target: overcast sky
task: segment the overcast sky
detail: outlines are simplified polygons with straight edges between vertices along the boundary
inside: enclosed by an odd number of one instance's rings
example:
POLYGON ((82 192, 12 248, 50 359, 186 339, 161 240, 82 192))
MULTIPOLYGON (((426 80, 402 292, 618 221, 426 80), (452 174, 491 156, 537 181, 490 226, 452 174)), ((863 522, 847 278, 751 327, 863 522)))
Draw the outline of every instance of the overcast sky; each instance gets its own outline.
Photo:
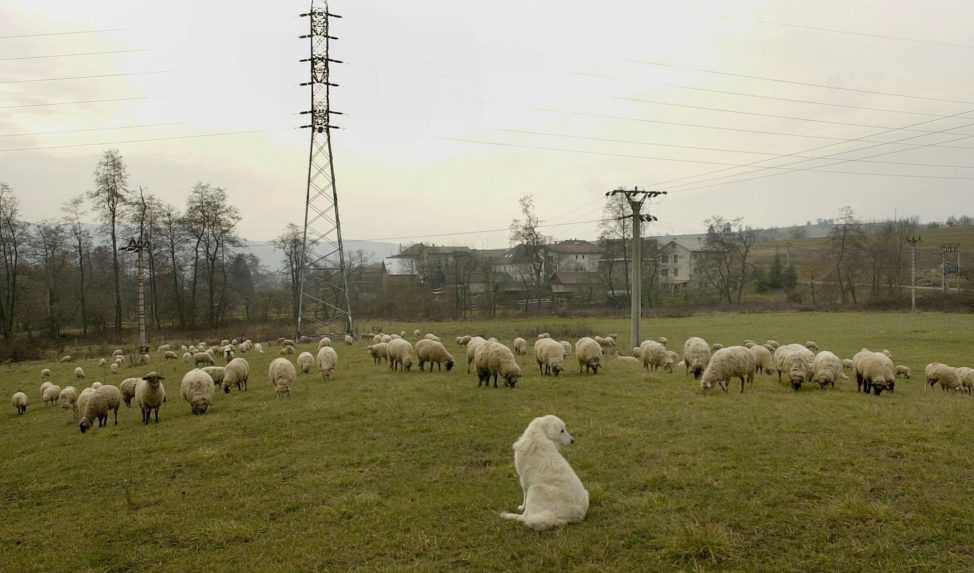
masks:
MULTIPOLYGON (((605 0, 598 2, 510 0, 460 1, 334 0, 329 8, 345 17, 333 23, 333 56, 346 62, 334 70, 333 108, 345 112, 332 139, 345 238, 409 242, 444 233, 488 231, 426 240, 490 247, 507 245, 505 227, 517 213, 517 198, 533 193, 540 214, 555 237, 595 237, 596 223, 582 223, 600 217, 603 192, 617 186, 650 186, 672 191, 652 207, 661 220, 650 233, 698 232, 710 214, 739 217, 756 226, 792 224, 834 215, 847 204, 864 218, 916 215, 928 220, 974 210, 974 112, 974 78, 974 4, 969 1, 734 1, 692 2, 605 0)), ((92 172, 103 149, 120 148, 134 183, 179 206, 197 180, 225 187, 242 211, 241 236, 264 241, 303 217, 308 136, 295 113, 307 107, 306 67, 304 2, 6 0, 0 7, 0 180, 13 186, 28 220, 58 217, 61 202, 91 188, 92 172), (125 101, 49 106, 35 104, 108 98, 145 98, 125 101), (125 141, 244 131, 253 133, 131 143, 125 141), (150 74, 49 81, 42 78, 151 72, 150 74), (121 50, 145 51, 32 59, 26 57, 121 50), (100 33, 23 37, 18 36, 118 28, 100 33)))

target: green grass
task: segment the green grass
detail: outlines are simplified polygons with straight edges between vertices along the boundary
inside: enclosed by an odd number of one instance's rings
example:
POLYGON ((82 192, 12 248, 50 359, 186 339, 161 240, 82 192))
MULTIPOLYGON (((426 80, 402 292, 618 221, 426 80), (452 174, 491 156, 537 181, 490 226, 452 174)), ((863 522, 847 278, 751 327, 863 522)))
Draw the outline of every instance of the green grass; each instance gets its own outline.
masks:
MULTIPOLYGON (((0 367, 0 393, 8 402, 0 412, 0 570, 5 571, 903 571, 969 571, 974 569, 974 451, 971 440, 974 399, 924 390, 921 380, 900 383, 895 394, 876 397, 857 394, 848 382, 836 391, 803 390, 796 394, 763 376, 743 394, 702 393, 680 373, 651 377, 638 369, 611 364, 596 377, 569 374, 544 380, 525 358, 525 377, 517 390, 476 388, 476 377, 463 372, 396 375, 372 365, 363 346, 341 347, 337 378, 324 384, 317 375, 302 376, 290 400, 277 400, 266 380, 266 366, 275 353, 245 355, 252 365, 251 391, 218 396, 208 415, 196 418, 177 396, 182 364, 158 362, 151 367, 164 372, 170 398, 157 425, 141 426, 138 411, 121 408, 120 423, 82 435, 68 412, 44 407, 38 398, 39 369, 49 366, 62 386, 75 366, 39 362, 0 367), (510 446, 532 417, 552 413, 562 417, 578 441, 563 451, 592 495, 588 520, 559 531, 536 533, 496 516, 521 502, 510 446), (8 400, 19 389, 32 398, 27 416, 17 418, 8 400)), ((846 358, 862 346, 888 349, 918 374, 931 359, 963 366, 974 346, 974 317, 965 315, 805 314, 723 314, 645 321, 644 336, 666 336, 676 348, 691 334, 728 345, 750 338, 816 342, 846 358)), ((490 323, 445 323, 417 325, 443 336, 458 356, 452 337, 464 333, 531 336, 542 325, 556 335, 581 328, 626 336, 625 321, 541 319, 490 323)), ((115 383, 142 370, 129 369, 113 376, 84 361, 89 379, 115 383)), ((416 325, 385 324, 411 332, 416 325)))

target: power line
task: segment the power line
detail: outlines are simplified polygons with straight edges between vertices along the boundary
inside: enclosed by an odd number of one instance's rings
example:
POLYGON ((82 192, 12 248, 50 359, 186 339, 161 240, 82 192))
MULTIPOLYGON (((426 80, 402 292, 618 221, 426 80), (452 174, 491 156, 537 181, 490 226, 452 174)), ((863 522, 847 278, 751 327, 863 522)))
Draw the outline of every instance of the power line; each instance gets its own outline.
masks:
POLYGON ((96 29, 72 31, 26 34, 16 35, 0 36, 0 40, 42 37, 90 34, 124 31, 126 28, 104 28, 102 29, 96 29))
POLYGON ((233 131, 198 134, 178 136, 112 141, 46 146, 25 147, 0 149, 0 153, 9 152, 37 151, 76 148, 99 146, 109 146, 129 144, 202 138, 243 135, 257 133, 280 130, 285 129, 289 130, 297 128, 267 128, 265 129, 257 129, 233 131))
MULTIPOLYGON (((729 166, 733 168, 746 167, 751 164, 738 164, 722 162, 659 157, 630 154, 623 154, 540 146, 536 146, 462 138, 445 137, 441 139, 465 143, 522 149, 557 152, 610 157, 671 162, 704 164, 729 166)), ((899 177, 923 179, 966 180, 974 181, 974 177, 946 176, 923 174, 904 174, 873 172, 826 170, 815 167, 807 170, 828 173, 865 176, 899 177)), ((768 166, 761 169, 778 169, 789 170, 787 166, 768 166)))
POLYGON ((621 100, 665 106, 735 114, 769 118, 808 122, 851 127, 859 127, 873 129, 900 130, 935 133, 935 130, 926 130, 907 128, 902 128, 872 124, 865 124, 828 120, 798 116, 793 116, 753 112, 724 108, 675 103, 631 97, 616 97, 621 100))
POLYGON ((785 84, 819 88, 873 95, 879 95, 909 99, 932 101, 945 103, 974 104, 972 100, 958 100, 893 92, 842 87, 833 85, 776 78, 772 77, 721 71, 712 69, 692 67, 681 67, 665 63, 646 60, 631 60, 632 63, 674 69, 686 69, 694 72, 779 83, 785 84))
MULTIPOLYGON (((359 241, 380 241, 420 239, 470 235, 487 233, 502 232, 510 232, 510 226, 484 229, 469 231, 462 231, 451 233, 444 233, 404 236, 379 237, 377 238, 355 239, 359 241)), ((597 223, 608 219, 591 219, 593 220, 574 221, 568 222, 542 224, 536 226, 542 228, 560 227, 573 225, 597 223)))
POLYGON ((9 106, 1 106, 0 110, 11 109, 22 109, 36 107, 42 107, 66 105, 76 104, 103 103, 131 101, 138 101, 150 99, 144 96, 138 96, 134 97, 114 98, 100 99, 78 100, 44 103, 28 104, 9 106))
POLYGON ((17 61, 58 58, 86 56, 109 55, 144 52, 149 51, 145 49, 124 49, 122 50, 115 50, 88 52, 80 52, 31 56, 8 57, 0 58, 0 61, 17 61))
POLYGON ((162 123, 142 124, 107 127, 49 131, 0 134, 0 137, 21 137, 43 135, 53 135, 74 133, 115 130, 132 129, 148 128, 166 126, 179 125, 184 122, 160 122, 162 123))
POLYGON ((0 84, 32 83, 37 82, 58 81, 88 79, 98 79, 116 77, 144 75, 159 74, 168 72, 171 70, 156 70, 158 71, 132 72, 106 74, 47 78, 38 78, 22 80, 0 80, 0 84))
POLYGON ((889 40, 913 42, 914 43, 929 43, 952 47, 969 48, 974 48, 974 45, 950 41, 930 39, 922 39, 891 35, 857 31, 808 25, 791 24, 758 18, 759 22, 786 28, 809 30, 864 37, 889 40))
MULTIPOLYGON (((780 157, 780 154, 750 150, 727 148, 672 144, 623 139, 596 137, 563 133, 547 132, 517 129, 502 129, 499 131, 522 134, 591 141, 596 142, 639 145, 703 151, 707 151, 780 157)), ((913 162, 889 161, 879 161, 852 159, 851 161, 877 164, 937 168, 953 168, 974 169, 974 165, 954 164, 937 164, 913 162)), ((794 157, 806 159, 820 159, 816 156, 794 155, 794 157)), ((922 147, 922 145, 916 145, 912 147, 922 147)))

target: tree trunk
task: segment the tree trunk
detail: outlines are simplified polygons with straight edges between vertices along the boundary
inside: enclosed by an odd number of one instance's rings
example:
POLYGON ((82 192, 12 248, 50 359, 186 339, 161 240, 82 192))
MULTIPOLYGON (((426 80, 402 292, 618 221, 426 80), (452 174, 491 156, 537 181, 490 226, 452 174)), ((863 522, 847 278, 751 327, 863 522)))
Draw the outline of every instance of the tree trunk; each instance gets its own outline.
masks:
POLYGON ((84 254, 82 238, 78 236, 77 241, 77 248, 80 284, 80 306, 82 329, 83 335, 87 335, 87 321, 86 298, 86 289, 84 263, 84 254))
POLYGON ((122 311, 120 285, 120 271, 118 259, 116 221, 115 211, 111 215, 111 234, 113 261, 115 312, 115 333, 120 337, 122 333, 122 311))

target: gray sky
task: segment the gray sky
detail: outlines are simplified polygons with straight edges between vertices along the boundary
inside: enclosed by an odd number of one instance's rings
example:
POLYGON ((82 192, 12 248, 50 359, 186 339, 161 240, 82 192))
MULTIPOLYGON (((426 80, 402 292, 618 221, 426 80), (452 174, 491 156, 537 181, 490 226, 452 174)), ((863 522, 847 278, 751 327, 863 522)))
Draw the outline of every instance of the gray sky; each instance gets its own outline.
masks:
MULTIPOLYGON (((834 215, 846 204, 866 218, 912 215, 927 219, 974 211, 974 124, 974 114, 940 119, 973 109, 974 4, 965 1, 655 2, 334 0, 330 9, 345 16, 334 23, 334 57, 348 62, 334 70, 334 108, 345 113, 333 138, 345 236, 356 239, 388 239, 505 227, 517 213, 517 197, 532 193, 545 223, 558 224, 599 218, 603 192, 618 185, 659 186, 672 192, 653 207, 662 220, 651 233, 697 232, 710 214, 741 217, 754 226, 791 224, 834 215), (862 151, 779 169, 760 169, 858 149, 862 151), (926 147, 879 146, 877 142, 901 140, 926 147), (842 91, 800 84, 838 85, 842 91), (831 172, 790 170, 818 166, 831 172)), ((0 9, 0 180, 12 185, 29 220, 60 216, 58 204, 90 188, 96 159, 105 148, 119 147, 130 167, 131 181, 179 206, 196 180, 226 187, 243 212, 242 237, 264 241, 302 218, 308 136, 295 113, 307 107, 305 42, 304 2, 94 1, 89 2, 6 0, 0 9), (42 103, 105 98, 147 98, 123 102, 12 108, 42 103), (255 133, 136 143, 110 143, 247 130, 255 133), (163 73, 60 81, 23 80, 132 72, 163 73), (40 59, 7 58, 137 49, 147 51, 40 59), (24 38, 12 36, 122 27, 122 31, 24 38)), ((476 246, 505 246, 508 233, 493 231, 432 240, 476 246)), ((549 227, 556 237, 595 237, 595 223, 549 227)))

